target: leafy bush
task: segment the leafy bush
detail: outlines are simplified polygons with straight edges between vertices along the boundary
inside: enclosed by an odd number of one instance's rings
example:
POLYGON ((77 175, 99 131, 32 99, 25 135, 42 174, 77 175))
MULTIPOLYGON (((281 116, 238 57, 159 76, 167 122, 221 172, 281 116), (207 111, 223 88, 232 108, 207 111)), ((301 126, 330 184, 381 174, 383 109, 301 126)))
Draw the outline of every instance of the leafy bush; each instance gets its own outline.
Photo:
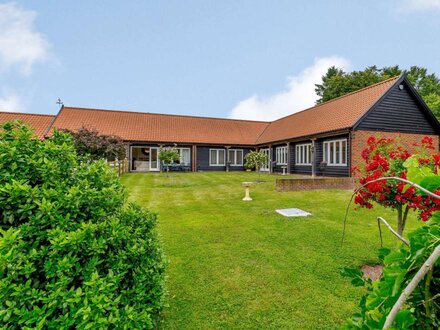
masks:
MULTIPOLYGON (((353 315, 348 321, 346 327, 348 329, 382 329, 389 313, 404 289, 412 279, 439 242, 440 238, 440 213, 436 213, 432 219, 424 226, 409 234, 410 247, 403 245, 397 250, 381 249, 379 255, 384 265, 383 276, 380 280, 375 282, 363 279, 361 271, 357 269, 345 269, 342 274, 351 278, 354 286, 367 286, 367 292, 360 301, 360 312, 353 315)), ((426 275, 406 301, 405 308, 399 311, 393 325, 394 329, 440 329, 440 306, 439 302, 440 286, 440 262, 437 262, 431 271, 426 275)))
MULTIPOLYGON (((342 274, 352 278, 352 284, 356 286, 367 286, 367 292, 362 298, 359 305, 361 310, 350 318, 345 327, 349 329, 383 329, 387 317, 404 290, 425 262, 440 243, 440 212, 433 211, 432 219, 423 226, 409 234, 409 246, 403 245, 394 251, 384 248, 380 250, 379 257, 384 264, 383 277, 378 281, 364 280, 361 271, 357 269, 345 269, 342 274)), ((414 291, 408 296, 403 309, 397 312, 393 325, 393 329, 440 329, 440 323, 440 259, 432 267, 417 285, 414 291)), ((440 176, 437 172, 438 168, 433 168, 427 160, 426 155, 412 155, 403 164, 406 171, 408 180, 419 185, 435 194, 440 195, 440 176)), ((430 196, 430 202, 436 210, 440 205, 440 200, 430 196)), ((418 195, 425 199, 429 196, 422 192, 418 195)), ((411 186, 407 185, 402 190, 409 190, 411 186)))
POLYGON ((90 156, 93 160, 104 159, 110 160, 121 159, 119 160, 126 158, 126 148, 122 139, 117 136, 99 134, 96 130, 83 127, 76 131, 64 130, 72 135, 74 140, 74 144, 78 155, 85 155, 90 156))
POLYGON ((255 171, 259 172, 262 167, 269 161, 269 158, 264 152, 260 151, 251 151, 245 155, 245 167, 249 169, 255 169, 255 171))
POLYGON ((260 181, 260 177, 261 169, 262 167, 269 162, 269 158, 268 155, 261 151, 251 151, 245 155, 245 165, 244 165, 246 169, 255 169, 255 171, 259 173, 259 179, 260 181))
POLYGON ((102 161, 84 162, 77 156, 72 138, 69 134, 56 132, 52 138, 42 141, 36 139, 28 128, 16 123, 6 123, 0 133, 0 241, 0 328, 49 328, 53 329, 74 328, 153 328, 163 304, 164 261, 155 232, 156 215, 133 204, 125 206, 126 198, 123 188, 115 173, 102 161))

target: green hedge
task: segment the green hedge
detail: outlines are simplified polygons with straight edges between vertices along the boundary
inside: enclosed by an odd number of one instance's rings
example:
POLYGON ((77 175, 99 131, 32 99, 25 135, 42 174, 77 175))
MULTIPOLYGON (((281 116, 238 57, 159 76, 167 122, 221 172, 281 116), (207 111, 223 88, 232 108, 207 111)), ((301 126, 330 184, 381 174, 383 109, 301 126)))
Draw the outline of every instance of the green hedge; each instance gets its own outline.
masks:
POLYGON ((133 204, 126 205, 126 195, 118 177, 101 161, 92 162, 77 156, 70 134, 56 132, 52 138, 42 141, 35 138, 31 130, 19 123, 6 123, 0 130, 0 254, 0 324, 2 328, 46 328, 53 329, 122 328, 129 329, 154 327, 163 306, 164 284, 164 259, 155 233, 156 215, 133 204))

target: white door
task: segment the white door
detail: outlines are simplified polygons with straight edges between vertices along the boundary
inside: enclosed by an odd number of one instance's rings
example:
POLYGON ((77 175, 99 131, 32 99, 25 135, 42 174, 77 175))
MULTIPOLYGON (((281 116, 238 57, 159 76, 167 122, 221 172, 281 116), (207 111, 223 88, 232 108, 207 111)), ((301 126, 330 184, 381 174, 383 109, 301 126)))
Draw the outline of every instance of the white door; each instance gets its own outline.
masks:
POLYGON ((160 169, 160 164, 158 155, 159 151, 159 148, 155 147, 151 147, 150 150, 150 171, 159 171, 160 169))
POLYGON ((262 166, 260 170, 263 171, 267 171, 265 172, 269 171, 269 165, 271 160, 270 157, 270 149, 268 148, 266 149, 260 149, 260 152, 263 152, 267 157, 268 161, 262 166))

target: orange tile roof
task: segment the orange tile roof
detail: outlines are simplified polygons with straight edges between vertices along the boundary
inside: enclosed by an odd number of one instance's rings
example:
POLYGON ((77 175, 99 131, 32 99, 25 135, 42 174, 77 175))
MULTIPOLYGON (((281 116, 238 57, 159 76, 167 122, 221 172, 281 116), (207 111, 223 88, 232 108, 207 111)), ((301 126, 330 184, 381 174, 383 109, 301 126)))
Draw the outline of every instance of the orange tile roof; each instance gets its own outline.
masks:
POLYGON ((116 135, 127 141, 163 142, 168 143, 189 143, 245 145, 265 144, 350 128, 395 84, 399 77, 395 77, 351 93, 302 111, 271 122, 241 120, 188 116, 110 110, 68 107, 63 107, 56 117, 48 115, 0 112, 0 122, 16 119, 20 119, 31 124, 39 137, 51 135, 53 128, 75 130, 84 127, 97 130, 101 134, 116 135))
POLYGON ((380 98, 400 77, 395 77, 351 93, 288 116, 282 118, 272 122, 258 139, 256 144, 263 144, 273 142, 286 140, 321 133, 351 128, 380 98))
POLYGON ((35 133, 39 138, 43 138, 45 133, 49 127, 55 117, 54 115, 50 115, 34 114, 27 113, 5 112, 0 112, 0 124, 8 121, 19 120, 25 123, 30 124, 31 128, 34 129, 35 133))
POLYGON ((225 119, 188 116, 133 112, 69 107, 65 106, 60 111, 51 128, 75 130, 84 127, 96 130, 102 134, 116 135, 127 141, 144 141, 174 143, 199 143, 245 145, 254 145, 257 139, 269 123, 267 122, 225 119))

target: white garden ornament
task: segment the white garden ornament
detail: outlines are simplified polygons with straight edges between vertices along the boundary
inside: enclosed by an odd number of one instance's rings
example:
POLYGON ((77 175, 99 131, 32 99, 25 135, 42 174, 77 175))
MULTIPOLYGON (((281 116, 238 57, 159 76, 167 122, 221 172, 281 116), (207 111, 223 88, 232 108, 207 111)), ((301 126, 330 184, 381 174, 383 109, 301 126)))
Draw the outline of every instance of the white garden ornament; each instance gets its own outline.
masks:
POLYGON ((246 201, 252 201, 252 198, 250 196, 250 186, 254 183, 252 182, 242 182, 242 184, 245 188, 245 197, 241 200, 246 201))

